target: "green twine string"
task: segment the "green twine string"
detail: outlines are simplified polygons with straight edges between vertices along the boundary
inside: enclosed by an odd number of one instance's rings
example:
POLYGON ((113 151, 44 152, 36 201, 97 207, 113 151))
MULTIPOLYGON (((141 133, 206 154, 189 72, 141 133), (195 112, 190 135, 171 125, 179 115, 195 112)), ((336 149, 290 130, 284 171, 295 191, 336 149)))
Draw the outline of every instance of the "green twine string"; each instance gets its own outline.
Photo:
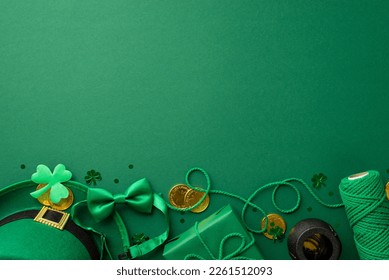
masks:
POLYGON ((389 259, 389 202, 386 198, 385 190, 379 172, 372 170, 365 177, 353 180, 346 178, 342 179, 339 187, 341 196, 345 206, 345 210, 351 227, 354 233, 354 239, 359 255, 361 259, 370 260, 380 259, 385 260, 389 259))
POLYGON ((204 193, 203 197, 193 206, 186 208, 178 208, 167 202, 168 207, 176 211, 183 211, 181 212, 189 211, 199 206, 204 200, 207 194, 218 194, 225 195, 240 200, 245 203, 241 212, 241 218, 243 223, 247 230, 254 233, 262 233, 267 230, 268 221, 266 212, 260 207, 252 202, 252 201, 256 196, 260 192, 270 188, 274 188, 272 194, 272 203, 277 210, 283 213, 291 213, 295 211, 299 208, 301 201, 301 197, 299 189, 295 185, 296 182, 306 188, 316 201, 326 207, 333 208, 343 207, 344 203, 334 204, 329 204, 322 201, 311 189, 307 183, 300 179, 296 178, 292 178, 276 182, 269 183, 258 188, 246 199, 238 195, 220 190, 215 190, 211 189, 211 181, 207 172, 203 169, 198 167, 194 167, 187 172, 185 179, 187 185, 191 188, 204 193), (297 199, 296 204, 289 209, 284 209, 278 206, 276 202, 276 196, 278 189, 283 186, 290 187, 295 191, 297 199), (245 215, 248 205, 258 210, 266 218, 264 227, 259 230, 250 227, 246 222, 245 215), (205 190, 194 186, 190 183, 190 175, 195 172, 201 172, 204 176, 206 180, 206 186, 205 190))

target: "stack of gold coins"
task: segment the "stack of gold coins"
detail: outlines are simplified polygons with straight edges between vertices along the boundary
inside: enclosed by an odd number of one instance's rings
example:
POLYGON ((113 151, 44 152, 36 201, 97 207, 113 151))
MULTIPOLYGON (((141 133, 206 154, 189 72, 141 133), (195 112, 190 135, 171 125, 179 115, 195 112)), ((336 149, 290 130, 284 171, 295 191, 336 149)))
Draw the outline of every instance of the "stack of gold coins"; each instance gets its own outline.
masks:
POLYGON ((315 234, 307 238, 303 243, 303 249, 311 252, 312 254, 317 255, 320 250, 320 246, 321 234, 317 233, 315 233, 315 234))
MULTIPOLYGON (((178 208, 185 209, 193 206, 201 200, 205 194, 204 192, 198 191, 191 188, 184 184, 178 184, 173 186, 169 192, 169 200, 172 205, 178 208)), ((200 213, 206 210, 210 202, 209 195, 206 195, 205 199, 203 200, 201 204, 190 211, 194 213, 200 213)))
POLYGON ((54 209, 61 210, 65 210, 69 208, 73 203, 74 199, 74 196, 71 190, 67 187, 69 193, 68 197, 62 199, 57 203, 53 203, 50 199, 50 206, 54 209))
MULTIPOLYGON (((41 204, 45 206, 49 206, 57 210, 65 210, 69 208, 73 203, 74 199, 74 196, 71 190, 67 187, 66 187, 69 193, 68 197, 66 198, 61 199, 58 203, 53 203, 50 198, 50 190, 47 191, 37 198, 37 199, 41 204)), ((37 191, 47 185, 45 184, 39 184, 37 187, 37 191)))
MULTIPOLYGON (((50 192, 49 190, 47 191, 37 198, 38 202, 45 206, 50 206, 50 201, 51 203, 50 199, 49 194, 50 196, 50 192)), ((39 184, 36 189, 37 190, 38 190, 46 186, 46 184, 39 184)))

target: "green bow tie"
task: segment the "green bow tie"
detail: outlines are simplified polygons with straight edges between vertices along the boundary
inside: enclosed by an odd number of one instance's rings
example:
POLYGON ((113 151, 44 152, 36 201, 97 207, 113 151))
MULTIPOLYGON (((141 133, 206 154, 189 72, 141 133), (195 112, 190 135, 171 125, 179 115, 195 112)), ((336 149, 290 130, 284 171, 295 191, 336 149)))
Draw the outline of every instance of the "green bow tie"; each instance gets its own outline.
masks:
POLYGON ((150 186, 149 182, 144 178, 134 183, 126 190, 124 194, 116 194, 114 195, 108 191, 104 189, 94 188, 89 188, 87 196, 87 204, 89 210, 92 215, 98 222, 105 219, 113 212, 116 203, 122 203, 127 205, 133 209, 143 213, 150 213, 152 209, 153 203, 153 193, 150 186))

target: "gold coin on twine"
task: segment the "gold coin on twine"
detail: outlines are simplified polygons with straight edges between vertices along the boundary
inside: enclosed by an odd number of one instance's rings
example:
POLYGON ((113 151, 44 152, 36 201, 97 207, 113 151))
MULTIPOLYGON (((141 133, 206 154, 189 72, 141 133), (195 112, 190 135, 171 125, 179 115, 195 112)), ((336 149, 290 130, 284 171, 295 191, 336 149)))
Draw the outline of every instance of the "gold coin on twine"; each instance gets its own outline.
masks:
POLYGON ((187 185, 183 184, 177 184, 171 188, 168 195, 170 203, 174 206, 178 208, 187 208, 187 205, 185 200, 185 196, 186 194, 190 189, 187 185))
MULTIPOLYGON (((274 240, 280 239, 285 233, 286 229, 286 224, 284 220, 280 215, 271 213, 267 215, 268 222, 266 231, 263 232, 264 236, 269 239, 274 240)), ((262 220, 261 225, 261 229, 263 229, 266 223, 266 218, 265 216, 262 220)))
POLYGON ((58 203, 53 203, 50 199, 50 205, 53 209, 60 210, 65 210, 69 208, 73 203, 74 199, 74 196, 71 190, 67 187, 66 187, 69 192, 69 194, 67 198, 65 198, 61 199, 58 203))
POLYGON ((388 182, 385 187, 386 195, 386 197, 389 201, 389 182, 388 182))
MULTIPOLYGON (((40 202, 39 203, 45 206, 50 206, 50 199, 49 194, 50 196, 50 190, 48 190, 36 199, 40 202)), ((39 184, 36 189, 37 190, 38 190, 46 186, 48 184, 39 184)))
MULTIPOLYGON (((205 192, 198 191, 193 189, 190 189, 185 195, 184 199, 187 204, 187 207, 191 207, 195 205, 196 203, 200 201, 205 194, 205 192)), ((204 211, 208 208, 210 201, 208 193, 205 198, 200 205, 195 208, 190 210, 191 212, 196 213, 200 213, 204 211)))

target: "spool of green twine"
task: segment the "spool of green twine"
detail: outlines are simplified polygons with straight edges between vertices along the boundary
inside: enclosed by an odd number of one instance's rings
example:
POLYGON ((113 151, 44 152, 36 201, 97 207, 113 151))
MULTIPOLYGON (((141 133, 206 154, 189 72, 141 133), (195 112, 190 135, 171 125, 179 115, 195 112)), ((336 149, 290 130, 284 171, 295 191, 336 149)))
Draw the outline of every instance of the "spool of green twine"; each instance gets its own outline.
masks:
POLYGON ((341 197, 344 203, 345 209, 349 222, 354 234, 354 239, 360 258, 364 260, 385 260, 389 259, 389 202, 386 198, 386 192, 381 178, 379 172, 371 170, 366 172, 355 174, 343 179, 339 185, 341 197))

